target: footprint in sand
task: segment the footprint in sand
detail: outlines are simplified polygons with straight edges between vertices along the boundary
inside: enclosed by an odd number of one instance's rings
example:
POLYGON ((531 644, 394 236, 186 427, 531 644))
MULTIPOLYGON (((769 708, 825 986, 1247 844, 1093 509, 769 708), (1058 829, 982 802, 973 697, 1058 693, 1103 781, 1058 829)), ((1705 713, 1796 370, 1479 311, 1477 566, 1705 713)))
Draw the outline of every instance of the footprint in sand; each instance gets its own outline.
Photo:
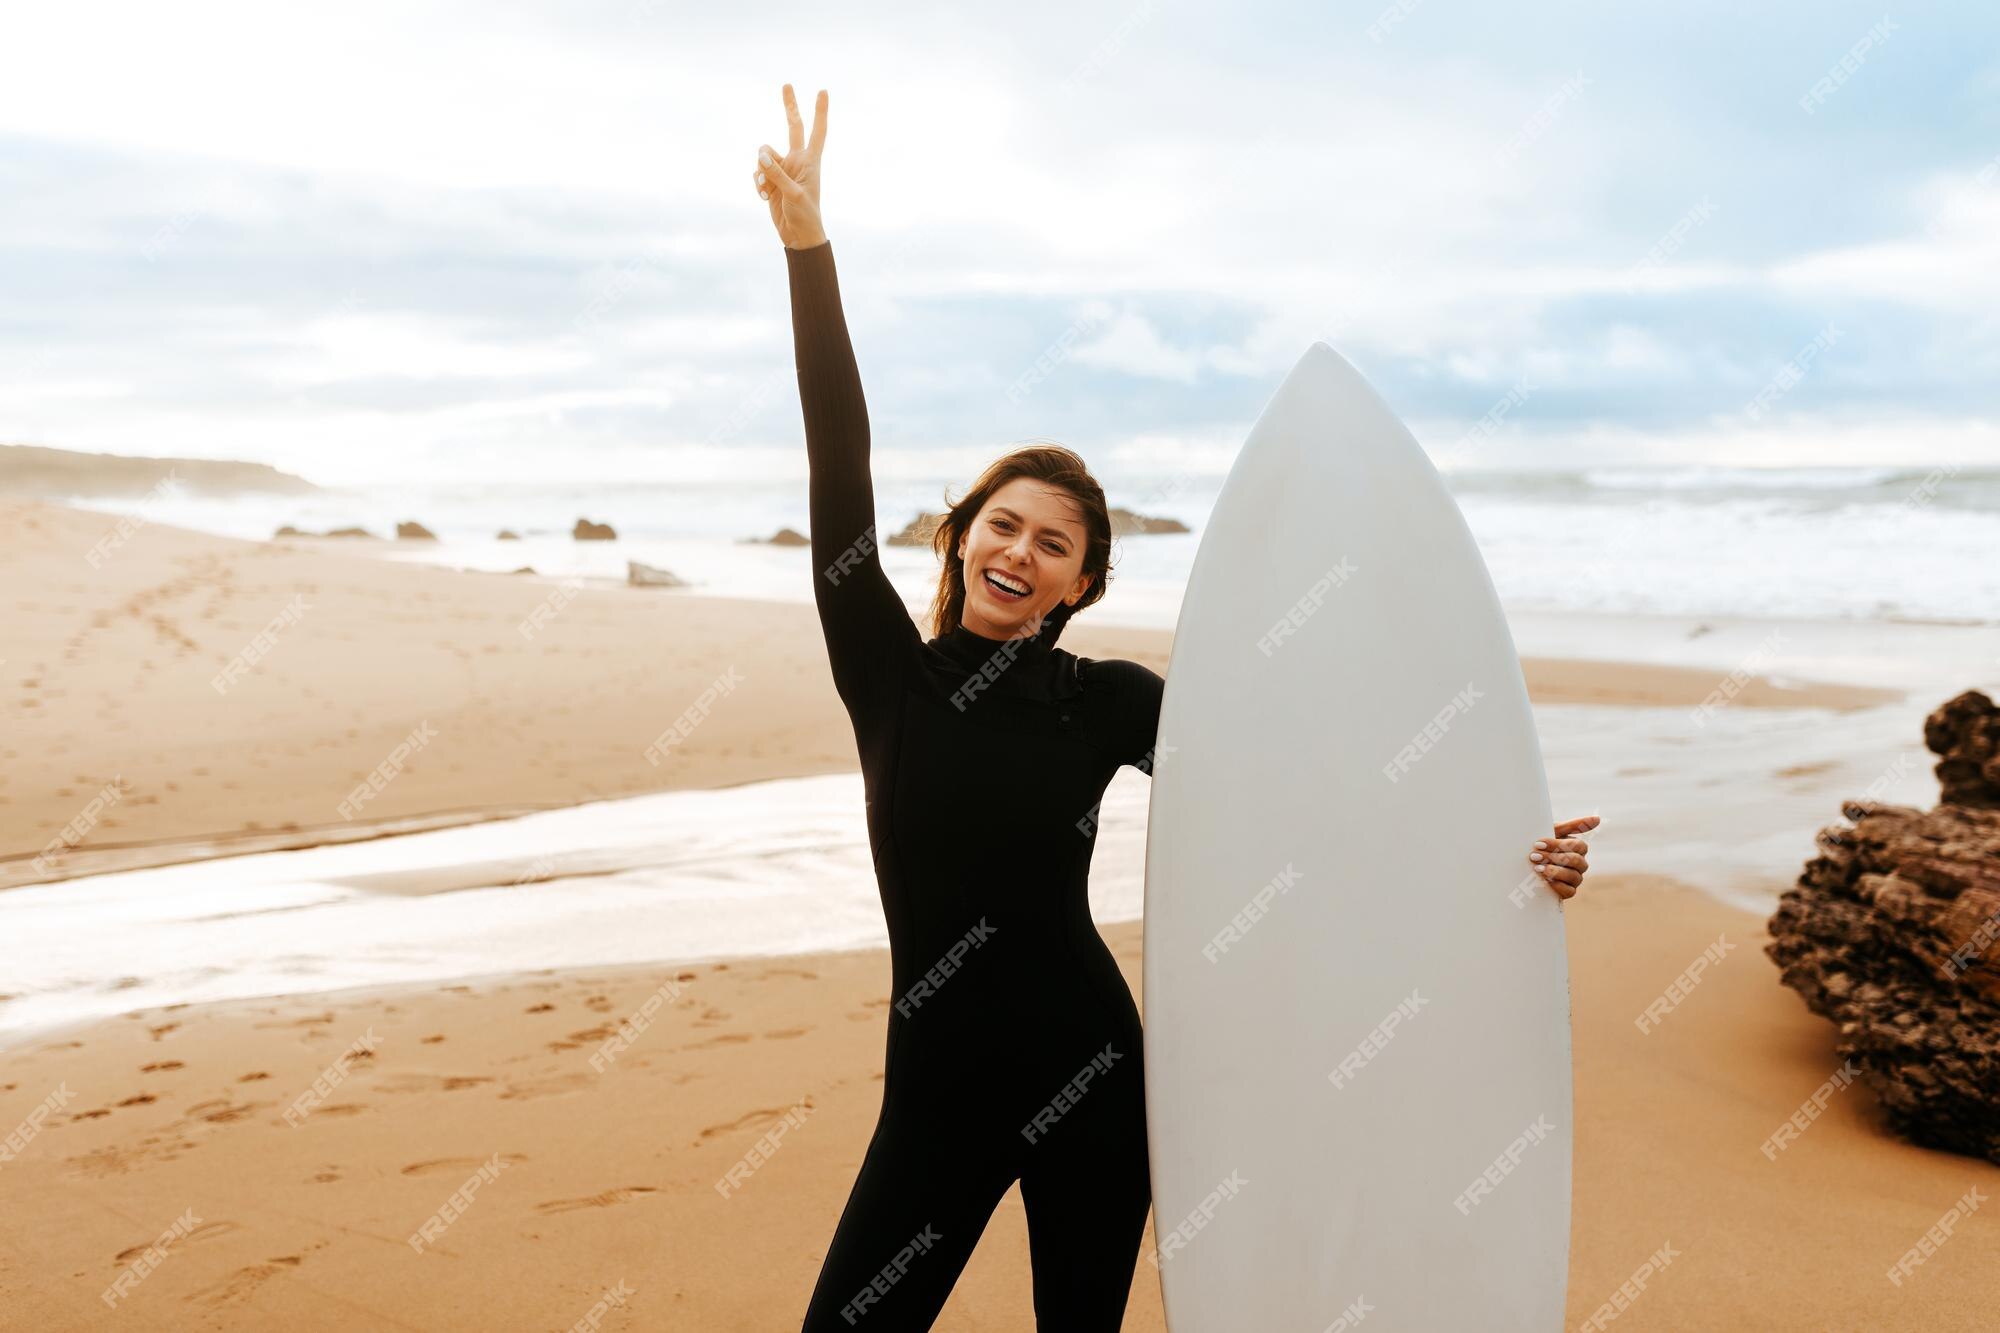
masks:
POLYGON ((526 1100, 578 1091, 594 1083, 594 1076, 577 1073, 573 1073, 529 1080, 516 1084, 512 1084, 499 1094, 501 1100, 526 1100))
POLYGON ((176 1030, 181 1026, 178 1022, 172 1022, 148 1029, 153 1040, 158 1041, 164 1036, 176 1030))
POLYGON ((789 1039, 801 1036, 812 1030, 808 1028, 793 1028, 772 1031, 761 1034, 765 1039, 789 1039))
POLYGON ((420 1044, 437 1044, 445 1041, 446 1037, 442 1034, 431 1034, 420 1039, 420 1044))
POLYGON ((140 1094, 125 1099, 116 1104, 120 1107, 149 1104, 157 1100, 153 1094, 140 1094))
POLYGON ((140 1072, 145 1073, 175 1070, 183 1068, 183 1062, 175 1060, 164 1061, 152 1063, 142 1067, 140 1072))
MULTIPOLYGON (((747 1112, 733 1121, 720 1123, 705 1127, 699 1132, 698 1141, 717 1135, 732 1133, 749 1126, 784 1116, 794 1108, 787 1106, 760 1108, 747 1112)), ((810 1108, 813 1104, 808 1100, 805 1104, 810 1108)))
POLYGON ((238 1269, 220 1282, 198 1290, 185 1299, 191 1302, 198 1302, 212 1306, 222 1306, 247 1297, 271 1277, 298 1267, 303 1261, 302 1256, 288 1255, 273 1258, 257 1264, 238 1269))
POLYGON ((549 1003, 542 1003, 530 1007, 523 1012, 533 1014, 553 1011, 557 1007, 549 1003))
MULTIPOLYGON (((402 1168, 400 1173, 407 1176, 421 1176, 447 1172, 469 1173, 483 1166, 491 1159, 458 1157, 415 1162, 402 1168)), ((502 1162, 511 1163, 529 1160, 527 1154, 515 1153, 499 1154, 502 1162)))
POLYGON ((718 1045, 740 1044, 753 1040, 749 1033, 723 1033, 700 1042, 690 1044, 680 1049, 691 1050, 718 1045))
MULTIPOLYGON (((186 1241, 204 1240, 239 1229, 233 1222, 219 1220, 200 1224, 188 1231, 182 1239, 186 1241)), ((147 1241, 127 1249, 114 1256, 112 1263, 121 1266, 144 1253, 156 1243, 156 1239, 147 1241)))
POLYGON ((447 1075, 407 1072, 386 1078, 379 1084, 380 1090, 391 1093, 409 1093, 462 1090, 495 1081, 491 1076, 447 1075))
POLYGON ((267 1079, 271 1076, 265 1071, 255 1071, 242 1076, 236 1081, 243 1083, 267 1079))
POLYGON ((588 1208, 610 1207, 657 1191, 654 1187, 630 1186, 612 1189, 590 1197, 545 1202, 537 1205, 537 1211, 546 1214, 552 1214, 588 1208))
POLYGON ((596 1013, 605 1013, 610 1011, 613 1006, 609 998, 602 995, 594 995, 589 997, 584 1001, 585 1007, 596 1013))
POLYGON ((263 1105, 254 1103, 234 1104, 225 1099, 217 1099, 190 1106, 183 1117, 197 1119, 211 1123, 229 1123, 247 1118, 263 1105))

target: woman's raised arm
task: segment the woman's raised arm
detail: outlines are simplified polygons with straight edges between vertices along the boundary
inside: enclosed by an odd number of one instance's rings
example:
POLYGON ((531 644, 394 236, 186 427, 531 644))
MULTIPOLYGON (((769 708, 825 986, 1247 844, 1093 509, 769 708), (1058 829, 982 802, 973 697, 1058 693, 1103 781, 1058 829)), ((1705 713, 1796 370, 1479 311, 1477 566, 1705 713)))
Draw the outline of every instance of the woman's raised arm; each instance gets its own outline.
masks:
POLYGON ((818 209, 819 160, 826 129, 826 93, 820 92, 810 143, 805 141, 791 86, 785 85, 784 98, 790 124, 791 152, 781 157, 767 146, 760 149, 759 191, 770 200, 773 222, 785 247, 790 287, 796 364, 810 472, 809 508, 816 600, 837 691, 856 720, 876 705, 893 701, 902 688, 902 669, 920 635, 884 570, 879 553, 870 464, 870 428, 858 370, 845 321, 830 242, 825 237, 818 209))

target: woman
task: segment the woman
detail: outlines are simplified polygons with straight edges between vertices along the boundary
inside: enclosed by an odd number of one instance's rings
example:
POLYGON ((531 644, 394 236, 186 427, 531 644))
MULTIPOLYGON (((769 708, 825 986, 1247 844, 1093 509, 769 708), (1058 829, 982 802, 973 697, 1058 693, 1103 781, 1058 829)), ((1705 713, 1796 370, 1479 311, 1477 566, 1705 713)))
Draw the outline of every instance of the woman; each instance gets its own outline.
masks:
MULTIPOLYGON (((817 202, 828 95, 820 91, 808 143, 790 84, 783 87, 791 151, 760 150, 755 182, 786 250, 808 458, 815 596, 837 691, 853 722, 864 779, 870 840, 889 934, 894 988, 880 1116, 804 1318, 804 1329, 928 1330, 1001 1196, 1019 1179, 1028 1223, 1038 1328, 1116 1331, 1122 1319, 1149 1204, 1140 1017, 1122 975, 1089 916, 1086 888, 1099 800, 1119 765, 1149 770, 1164 679, 1139 663, 1079 658, 1053 646, 1069 617, 1102 597, 1110 571, 1110 521, 1103 492, 1076 454, 1058 447, 1022 448, 992 463, 942 520, 933 541, 944 566, 930 617, 936 638, 922 639, 885 574, 877 550, 866 409, 817 202)), ((1564 899, 1581 883, 1590 818, 1560 824, 1529 858, 1564 899)))

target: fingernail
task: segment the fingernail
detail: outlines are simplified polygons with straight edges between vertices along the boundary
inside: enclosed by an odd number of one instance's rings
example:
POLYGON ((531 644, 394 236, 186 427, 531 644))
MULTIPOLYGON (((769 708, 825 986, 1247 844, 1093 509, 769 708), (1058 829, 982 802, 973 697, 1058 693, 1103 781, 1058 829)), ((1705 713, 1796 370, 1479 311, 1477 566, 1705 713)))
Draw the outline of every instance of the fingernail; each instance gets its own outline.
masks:
POLYGON ((1546 848, 1548 844, 1545 840, 1539 840, 1533 845, 1537 848, 1546 848))
POLYGON ((1538 853, 1531 853, 1529 859, 1534 862, 1539 862, 1543 860, 1543 857, 1541 853, 1537 852, 1538 853))
POLYGON ((768 166, 773 165, 773 159, 770 153, 766 150, 760 149, 759 158, 763 165, 768 166))
POLYGON ((760 170, 755 175, 755 181, 760 187, 766 184, 766 178, 764 172, 760 170))
POLYGON ((770 195, 768 190, 759 189, 759 193, 760 199, 769 200, 770 195))

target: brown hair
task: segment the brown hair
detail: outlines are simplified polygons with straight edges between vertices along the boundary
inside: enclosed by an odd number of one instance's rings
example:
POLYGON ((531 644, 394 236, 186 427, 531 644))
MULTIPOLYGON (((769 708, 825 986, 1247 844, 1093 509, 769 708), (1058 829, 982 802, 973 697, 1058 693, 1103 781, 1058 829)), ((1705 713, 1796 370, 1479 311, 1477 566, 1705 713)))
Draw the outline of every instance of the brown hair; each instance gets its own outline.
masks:
POLYGON ((1103 490, 1078 453, 1054 443, 1039 443, 1016 449, 989 464, 962 498, 955 502, 945 491, 946 510, 931 540, 943 565, 931 609, 934 636, 943 636, 960 626, 965 596, 964 563, 958 552, 959 541, 995 492, 1014 478, 1025 477, 1065 490, 1077 501, 1086 533, 1081 575, 1093 575, 1091 583, 1073 607, 1060 602, 1046 616, 1038 639, 1052 645, 1071 616, 1098 601, 1106 591, 1111 565, 1111 522, 1103 490))

